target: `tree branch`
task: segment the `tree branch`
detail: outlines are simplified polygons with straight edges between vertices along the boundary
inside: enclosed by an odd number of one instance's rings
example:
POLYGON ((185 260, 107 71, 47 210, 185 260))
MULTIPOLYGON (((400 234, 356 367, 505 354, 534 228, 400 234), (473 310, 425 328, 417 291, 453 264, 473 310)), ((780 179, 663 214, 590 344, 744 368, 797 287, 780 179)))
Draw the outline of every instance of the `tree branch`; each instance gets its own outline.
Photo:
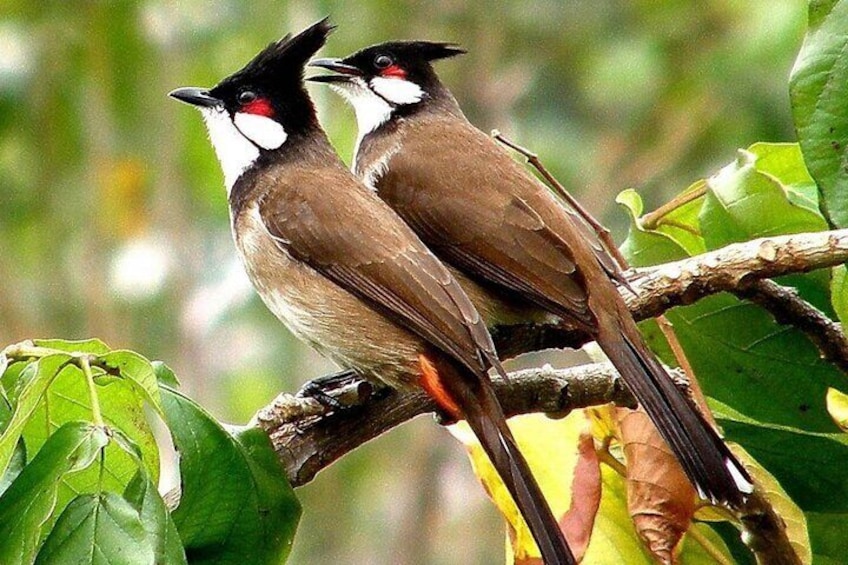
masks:
MULTIPOLYGON (((848 344, 838 327, 788 292, 775 292, 782 287, 769 282, 759 284, 758 279, 828 267, 848 261, 848 229, 836 231, 765 238, 731 245, 716 251, 659 266, 635 271, 630 283, 636 294, 621 290, 637 320, 653 317, 674 306, 691 303, 705 296, 724 291, 734 291, 767 307, 781 323, 790 323, 807 333, 829 359, 841 367, 848 367, 848 344)), ((322 391, 346 404, 359 404, 355 410, 332 414, 314 399, 283 394, 255 416, 255 423, 269 433, 294 485, 300 485, 312 479, 317 472, 362 443, 415 416, 436 409, 424 394, 398 394, 377 395, 362 404, 364 383, 351 377, 322 391)), ((496 383, 506 411, 513 414, 531 411, 561 413, 571 409, 610 402, 627 403, 633 400, 619 383, 617 374, 607 365, 590 365, 566 371, 540 369, 518 373, 508 386, 500 382, 496 383)), ((493 335, 504 358, 524 352, 554 347, 577 347, 588 341, 589 335, 553 326, 527 324, 495 328, 493 335)))
MULTIPOLYGON (((422 392, 402 392, 385 389, 371 395, 368 385, 349 372, 319 381, 322 392, 350 407, 343 410, 327 408, 313 398, 283 393, 255 415, 252 424, 259 426, 269 434, 293 486, 299 486, 311 481, 319 471, 351 450, 415 416, 436 410, 436 405, 422 392)), ((507 416, 532 412, 564 414, 573 409, 614 402, 620 405, 635 406, 635 401, 610 363, 598 363, 562 370, 555 370, 548 366, 511 373, 509 383, 494 378, 494 386, 507 416)), ((680 373, 675 373, 684 388, 687 384, 680 373)))
MULTIPOLYGON (((637 321, 657 317, 672 307, 691 304, 706 296, 726 291, 739 294, 759 280, 834 266, 848 261, 848 229, 765 238, 730 245, 718 250, 678 261, 631 271, 629 281, 634 293, 621 287, 620 291, 637 321)), ((502 358, 510 358, 525 352, 552 348, 579 347, 592 339, 587 334, 572 329, 542 324, 523 324, 494 328, 491 332, 502 358)), ((778 309, 775 301, 753 300, 754 292, 749 289, 744 297, 756 302, 770 311, 780 323, 792 325, 805 332, 826 358, 842 368, 848 366, 848 349, 839 327, 820 313, 821 320, 813 323, 814 315, 806 308, 800 308, 797 298, 795 307, 778 309)), ((787 304, 787 291, 780 302, 787 304)))
POLYGON ((724 291, 733 291, 749 281, 808 271, 840 264, 848 261, 848 229, 770 237, 730 245, 715 251, 654 267, 637 269, 630 282, 637 296, 624 289, 623 295, 635 317, 640 320, 655 317, 674 306, 690 304, 708 295, 724 291))

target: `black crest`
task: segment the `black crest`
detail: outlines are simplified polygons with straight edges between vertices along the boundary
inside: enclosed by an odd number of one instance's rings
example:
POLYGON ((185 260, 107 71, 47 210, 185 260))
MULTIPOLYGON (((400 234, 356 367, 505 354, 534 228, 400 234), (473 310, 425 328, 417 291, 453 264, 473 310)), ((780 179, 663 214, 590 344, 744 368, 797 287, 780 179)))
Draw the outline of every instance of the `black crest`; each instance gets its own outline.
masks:
POLYGON ((268 45, 240 70, 225 79, 210 91, 211 96, 222 100, 230 112, 237 112, 243 103, 239 97, 248 91, 251 96, 263 98, 273 106, 275 119, 283 125, 290 137, 316 129, 318 125, 313 105, 303 85, 304 68, 308 60, 323 46, 334 27, 324 18, 294 36, 290 34, 268 45))
POLYGON ((258 79, 264 82, 271 78, 286 80, 298 80, 302 78, 306 62, 324 45, 329 35, 336 27, 329 24, 329 18, 324 18, 294 36, 289 34, 277 41, 271 43, 258 54, 242 69, 227 79, 227 81, 254 81, 258 79))
POLYGON ((452 57, 464 54, 467 52, 454 43, 419 41, 409 41, 407 42, 397 42, 397 49, 401 51, 405 51, 418 54, 427 61, 433 61, 452 57))

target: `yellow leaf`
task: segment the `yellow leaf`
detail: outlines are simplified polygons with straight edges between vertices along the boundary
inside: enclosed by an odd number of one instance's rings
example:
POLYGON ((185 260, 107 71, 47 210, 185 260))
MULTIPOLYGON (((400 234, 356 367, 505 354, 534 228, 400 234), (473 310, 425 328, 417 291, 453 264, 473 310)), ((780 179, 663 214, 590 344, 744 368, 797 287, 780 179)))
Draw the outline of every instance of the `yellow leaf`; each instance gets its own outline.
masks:
MULTIPOLYGON (((539 414, 520 416, 510 419, 510 427, 541 488, 547 499, 553 513, 559 521, 575 555, 581 554, 589 540, 600 494, 598 467, 591 436, 587 433, 588 425, 582 411, 576 411, 565 418, 554 420, 539 414), (576 489, 580 494, 572 505, 572 489, 576 489)), ((451 428, 451 432, 468 447, 473 468, 488 493, 508 522, 515 563, 527 563, 540 557, 537 547, 514 502, 471 431, 463 421, 451 428)))
POLYGON ((615 412, 616 408, 612 403, 588 408, 584 410, 591 423, 591 430, 593 435, 601 441, 618 437, 618 425, 615 412))
POLYGON ((837 425, 844 431, 848 432, 848 395, 834 388, 829 388, 826 397, 827 410, 837 425))
MULTIPOLYGON (((591 428, 605 438, 613 431, 608 426, 615 425, 608 410, 575 410, 561 420, 552 420, 542 415, 521 416, 510 420, 510 426, 556 516, 561 517, 568 540, 573 539, 567 523, 570 509, 573 516, 579 513, 579 505, 571 505, 572 491, 576 489, 582 492, 597 476, 598 467, 592 473, 590 457, 579 452, 581 444, 585 447, 589 438, 585 431, 591 428)), ((628 510, 625 479, 609 466, 600 465, 600 501, 593 517, 591 534, 584 551, 572 544, 576 554, 583 554, 581 565, 654 565, 654 561, 637 534, 628 510)), ((515 506, 469 429, 462 423, 451 427, 452 433, 467 446, 475 472, 508 522, 513 549, 507 552, 507 563, 526 565, 540 563, 538 551, 515 506)), ((694 524, 689 531, 696 530, 697 536, 686 535, 678 550, 679 561, 686 565, 715 565, 715 555, 722 556, 727 563, 733 562, 729 552, 720 538, 706 524, 694 524)), ((587 524, 586 518, 576 518, 577 524, 587 524)))

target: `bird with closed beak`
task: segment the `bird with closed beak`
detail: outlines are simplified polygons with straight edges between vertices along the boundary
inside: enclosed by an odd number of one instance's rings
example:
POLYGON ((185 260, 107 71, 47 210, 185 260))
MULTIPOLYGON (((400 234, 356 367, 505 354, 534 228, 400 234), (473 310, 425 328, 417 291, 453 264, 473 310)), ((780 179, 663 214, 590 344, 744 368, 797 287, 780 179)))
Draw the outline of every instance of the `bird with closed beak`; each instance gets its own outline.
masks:
POLYGON ((309 79, 328 84, 353 106, 359 129, 354 158, 353 172, 414 229, 433 252, 475 284, 471 297, 491 328, 525 312, 535 320, 544 315, 554 316, 562 325, 588 333, 608 356, 672 450, 702 498, 737 507, 753 489, 749 475, 709 423, 676 386, 646 344, 613 281, 626 282, 619 267, 585 219, 555 199, 553 194, 502 148, 467 120, 454 97, 437 76, 431 62, 465 53, 455 45, 423 41, 397 41, 371 46, 342 59, 315 59, 310 64, 333 72, 309 79))
POLYGON ((343 165, 317 121, 315 110, 302 81, 305 64, 324 43, 332 28, 325 18, 293 37, 289 36, 269 45, 243 68, 210 89, 180 88, 169 95, 200 109, 223 170, 237 250, 250 279, 268 308, 296 335, 323 354, 369 380, 403 390, 423 388, 451 418, 467 420, 506 485, 529 526, 547 564, 576 564, 557 522, 507 426, 487 373, 492 368, 505 377, 489 334, 473 304, 446 267, 425 246, 413 231, 384 203, 343 165))

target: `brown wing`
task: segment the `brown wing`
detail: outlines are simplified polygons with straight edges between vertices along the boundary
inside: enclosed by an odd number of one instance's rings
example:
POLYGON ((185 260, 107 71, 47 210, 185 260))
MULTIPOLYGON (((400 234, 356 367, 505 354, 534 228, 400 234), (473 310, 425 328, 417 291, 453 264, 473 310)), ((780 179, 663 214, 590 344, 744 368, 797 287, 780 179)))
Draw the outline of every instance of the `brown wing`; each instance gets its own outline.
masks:
POLYGON ((543 308, 571 320, 588 329, 594 326, 585 291, 568 242, 559 237, 558 222, 574 221, 548 191, 540 187, 524 170, 482 133, 464 124, 447 127, 442 123, 406 138, 403 151, 392 157, 388 171, 378 182, 377 187, 380 194, 413 228, 438 255, 466 271, 520 293, 543 308), (478 166, 464 167, 458 163, 475 162, 478 166), (436 152, 422 144, 438 144, 436 152), (463 155, 464 150, 474 156, 463 155))
POLYGON ((322 174, 322 186, 315 189, 315 178, 292 179, 298 188, 288 191, 286 198, 267 198, 260 204, 260 213, 269 232, 281 248, 373 306, 382 313, 426 340, 476 373, 494 366, 501 371, 490 336, 473 305, 446 268, 387 206, 344 170, 322 174))

